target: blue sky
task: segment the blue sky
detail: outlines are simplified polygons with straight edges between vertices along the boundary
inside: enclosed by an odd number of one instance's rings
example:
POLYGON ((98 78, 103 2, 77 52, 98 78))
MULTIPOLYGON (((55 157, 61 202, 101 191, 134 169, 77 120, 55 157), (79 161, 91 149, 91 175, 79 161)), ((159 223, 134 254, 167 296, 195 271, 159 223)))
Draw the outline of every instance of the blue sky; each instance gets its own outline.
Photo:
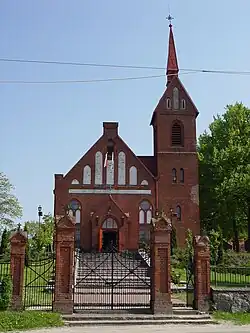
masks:
MULTIPOLYGON (((250 0, 212 0, 208 1, 192 0, 125 0, 78 0, 72 1, 52 0, 0 0, 0 29, 1 37, 0 58, 39 59, 43 60, 165 67, 166 62, 168 38, 168 23, 165 18, 169 13, 169 4, 174 17, 173 26, 180 68, 250 71, 249 22, 250 0)), ((151 79, 128 81, 79 84, 30 85, 0 84, 1 116, 0 170, 7 175, 16 188, 15 192, 23 207, 23 220, 37 219, 37 205, 42 204, 44 212, 53 212, 53 201, 54 173, 66 173, 102 134, 102 121, 119 121, 119 134, 137 154, 152 154, 152 130, 149 125, 151 114, 165 88, 165 77, 151 79)), ((250 76, 206 74, 192 74, 180 75, 181 79, 200 112, 197 122, 197 133, 202 133, 213 119, 213 115, 223 112, 225 105, 240 101, 250 106, 249 84, 250 76)), ((144 70, 32 64, 8 63, 0 62, 0 80, 16 80, 37 81, 101 79, 119 77, 130 77, 165 74, 164 70, 144 70)))

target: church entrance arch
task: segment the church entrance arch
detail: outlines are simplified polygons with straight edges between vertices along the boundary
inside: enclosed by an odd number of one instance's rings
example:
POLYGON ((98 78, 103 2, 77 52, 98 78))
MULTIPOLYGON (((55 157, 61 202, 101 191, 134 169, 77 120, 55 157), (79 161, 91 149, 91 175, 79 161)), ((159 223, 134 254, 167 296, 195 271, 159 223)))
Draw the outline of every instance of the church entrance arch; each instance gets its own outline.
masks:
POLYGON ((118 225, 116 221, 113 217, 108 217, 103 223, 100 229, 100 238, 99 242, 100 246, 100 250, 103 252, 108 252, 116 250, 118 251, 119 247, 119 230, 118 225))

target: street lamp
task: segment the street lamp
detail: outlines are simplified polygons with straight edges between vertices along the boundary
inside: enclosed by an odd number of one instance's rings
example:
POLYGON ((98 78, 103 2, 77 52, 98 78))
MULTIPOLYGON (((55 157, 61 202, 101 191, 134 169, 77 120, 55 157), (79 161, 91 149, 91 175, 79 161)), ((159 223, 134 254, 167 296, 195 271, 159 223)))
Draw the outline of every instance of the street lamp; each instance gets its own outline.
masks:
POLYGON ((42 207, 40 204, 38 207, 38 212, 39 224, 39 228, 40 230, 41 217, 43 216, 42 207))

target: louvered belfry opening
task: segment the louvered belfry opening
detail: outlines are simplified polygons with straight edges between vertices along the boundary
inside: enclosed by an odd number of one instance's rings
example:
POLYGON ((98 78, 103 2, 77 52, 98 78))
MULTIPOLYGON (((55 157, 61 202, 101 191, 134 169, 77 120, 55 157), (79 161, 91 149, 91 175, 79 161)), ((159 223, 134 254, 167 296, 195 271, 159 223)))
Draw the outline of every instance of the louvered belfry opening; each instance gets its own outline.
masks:
POLYGON ((178 123, 174 123, 172 127, 172 146, 183 146, 183 139, 182 126, 178 123))

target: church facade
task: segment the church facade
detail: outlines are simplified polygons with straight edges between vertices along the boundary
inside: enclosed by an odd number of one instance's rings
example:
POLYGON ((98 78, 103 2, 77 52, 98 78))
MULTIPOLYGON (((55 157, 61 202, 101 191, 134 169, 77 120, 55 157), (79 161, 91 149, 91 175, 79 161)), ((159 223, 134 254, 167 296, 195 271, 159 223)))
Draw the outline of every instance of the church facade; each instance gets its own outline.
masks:
POLYGON ((149 242, 149 235, 151 218, 159 211, 164 211, 172 221, 176 236, 178 246, 184 246, 187 230, 192 230, 194 234, 200 234, 198 170, 198 160, 196 148, 196 119, 198 111, 180 80, 178 76, 179 71, 172 28, 170 23, 168 59, 167 64, 167 83, 166 88, 153 113, 151 123, 153 129, 154 151, 153 156, 136 156, 119 135, 117 122, 103 122, 103 134, 66 175, 55 173, 54 203, 54 212, 55 216, 64 214, 66 206, 69 212, 76 217, 76 243, 85 251, 95 250, 102 251, 114 246, 121 250, 137 250, 141 242, 149 242))

